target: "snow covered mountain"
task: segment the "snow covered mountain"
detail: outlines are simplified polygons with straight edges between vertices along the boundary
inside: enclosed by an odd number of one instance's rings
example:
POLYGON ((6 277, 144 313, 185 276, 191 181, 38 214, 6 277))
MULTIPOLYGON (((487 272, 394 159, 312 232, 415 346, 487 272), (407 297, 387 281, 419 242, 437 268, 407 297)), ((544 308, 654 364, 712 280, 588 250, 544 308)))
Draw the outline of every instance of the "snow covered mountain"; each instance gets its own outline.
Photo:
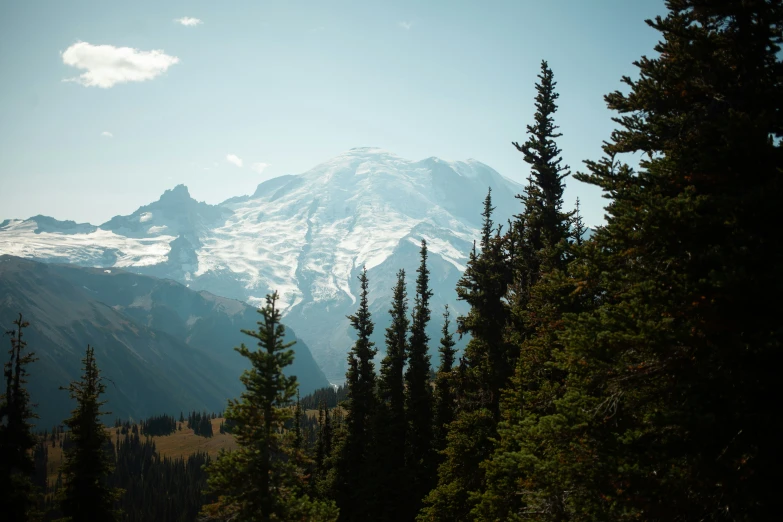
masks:
POLYGON ((118 216, 99 226, 62 222, 44 216, 0 222, 0 254, 108 268, 121 267, 134 272, 177 280, 192 288, 260 305, 266 293, 278 289, 285 307, 285 320, 309 346, 330 381, 339 383, 344 379, 345 357, 353 338, 346 315, 354 312, 358 291, 357 274, 366 265, 370 280, 371 311, 376 322, 375 341, 382 352, 391 291, 398 269, 406 269, 412 298, 420 240, 424 238, 429 244, 431 277, 433 289, 431 336, 436 347, 442 306, 448 303, 457 314, 466 310, 456 299, 455 285, 464 267, 480 226, 482 204, 488 187, 492 187, 496 222, 502 223, 522 209, 515 197, 523 188, 477 160, 445 161, 434 157, 414 162, 377 148, 355 148, 302 174, 282 176, 260 184, 253 195, 232 198, 216 206, 194 201, 183 184, 165 192, 160 199, 127 216, 118 216))

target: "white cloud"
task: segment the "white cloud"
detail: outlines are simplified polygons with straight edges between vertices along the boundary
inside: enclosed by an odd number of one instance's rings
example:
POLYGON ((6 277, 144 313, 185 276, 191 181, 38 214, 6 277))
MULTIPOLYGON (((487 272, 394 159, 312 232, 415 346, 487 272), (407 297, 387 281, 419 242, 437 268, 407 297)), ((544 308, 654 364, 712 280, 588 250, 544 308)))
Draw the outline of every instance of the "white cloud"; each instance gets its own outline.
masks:
POLYGON ((78 77, 64 80, 79 83, 85 86, 95 86, 103 88, 109 88, 119 83, 132 82, 138 82, 150 80, 162 74, 170 67, 179 62, 179 58, 167 55, 161 50, 143 51, 128 47, 117 47, 110 45, 93 45, 86 42, 79 42, 72 45, 62 53, 63 63, 87 71, 78 77))
POLYGON ((270 165, 267 163, 259 162, 251 165, 252 170, 260 174, 270 165))
POLYGON ((397 24, 400 26, 400 27, 406 30, 410 30, 412 28, 413 24, 413 22, 411 21, 402 21, 397 24))
POLYGON ((173 21, 179 23, 184 26, 195 26, 203 24, 202 20, 192 17, 182 17, 173 21))
POLYGON ((101 136, 107 137, 109 138, 113 138, 113 133, 112 133, 108 131, 103 131, 102 133, 101 131, 101 136))
POLYGON ((233 154, 228 154, 226 157, 226 161, 235 165, 241 168, 243 165, 243 160, 237 156, 233 154))

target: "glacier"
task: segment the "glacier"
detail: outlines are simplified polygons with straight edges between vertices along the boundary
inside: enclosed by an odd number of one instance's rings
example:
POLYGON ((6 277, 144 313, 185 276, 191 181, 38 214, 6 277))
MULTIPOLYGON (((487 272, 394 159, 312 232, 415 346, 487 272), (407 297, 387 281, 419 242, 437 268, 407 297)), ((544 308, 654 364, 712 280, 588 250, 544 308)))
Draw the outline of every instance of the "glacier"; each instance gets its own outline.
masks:
POLYGON ((131 215, 115 217, 101 225, 79 224, 38 215, 27 219, 8 219, 0 223, 0 253, 45 261, 103 268, 119 268, 137 273, 173 279, 196 289, 261 306, 267 292, 279 291, 285 320, 307 344, 331 383, 343 382, 347 355, 354 338, 346 315, 354 312, 358 294, 358 274, 365 265, 370 279, 370 305, 376 325, 374 339, 381 353, 392 289, 398 269, 405 269, 412 301, 421 239, 428 241, 433 299, 430 332, 432 352, 436 351, 442 308, 448 303, 455 315, 466 312, 465 304, 457 300, 455 288, 479 233, 483 201, 489 187, 492 191, 495 223, 504 223, 523 208, 516 196, 524 188, 477 160, 449 161, 433 157, 414 162, 379 148, 362 146, 345 152, 301 174, 280 176, 261 183, 252 195, 234 197, 215 206, 193 200, 183 184, 166 191, 158 201, 141 207, 131 215))

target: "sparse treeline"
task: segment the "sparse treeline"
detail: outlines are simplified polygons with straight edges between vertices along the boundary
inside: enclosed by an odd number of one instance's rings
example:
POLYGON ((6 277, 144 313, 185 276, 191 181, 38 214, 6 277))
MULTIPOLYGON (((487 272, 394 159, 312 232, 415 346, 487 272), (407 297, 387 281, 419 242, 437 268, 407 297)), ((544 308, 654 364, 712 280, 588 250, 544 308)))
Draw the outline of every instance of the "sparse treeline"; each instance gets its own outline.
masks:
MULTIPOLYGON (((326 391, 298 401, 296 379, 282 374, 294 355, 283 339, 276 294, 269 295, 257 331, 244 331, 258 341, 258 349, 237 348, 252 364, 241 378, 247 392, 229 404, 224 417, 240 448, 222 454, 207 466, 209 499, 201 514, 212 520, 469 521, 753 521, 778 519, 781 417, 768 405, 775 394, 782 342, 783 245, 776 224, 783 195, 783 64, 779 57, 783 19, 781 0, 668 0, 668 16, 647 23, 662 34, 656 57, 638 60, 639 79, 622 78, 629 91, 605 96, 619 126, 604 147, 605 156, 574 177, 604 191, 607 223, 587 238, 579 209, 564 209, 563 194, 570 168, 562 164, 555 118, 558 96, 553 72, 544 60, 536 83, 535 114, 523 143, 513 143, 531 169, 518 214, 505 226, 494 223, 491 191, 484 200, 482 228, 456 292, 470 310, 456 319, 456 333, 471 336, 463 353, 456 355, 448 310, 444 310, 438 371, 433 372, 429 354, 437 348, 424 331, 431 317, 427 242, 422 241, 412 306, 406 294, 406 272, 399 271, 390 306, 384 357, 376 368, 366 269, 361 272, 359 308, 350 318, 357 340, 349 352, 344 401, 326 391), (644 153, 636 170, 621 161, 623 153, 644 153), (304 411, 318 409, 317 420, 304 411)), ((26 521, 35 516, 36 463, 47 459, 30 432, 31 406, 21 384, 32 355, 24 354, 19 317, 2 403, 2 500, 26 521)), ((95 439, 88 448, 75 436, 60 498, 74 496, 80 451, 91 451, 97 466, 90 476, 109 476, 104 441, 95 439)), ((193 513, 200 476, 194 473, 181 510, 193 513)), ((107 500, 129 484, 108 482, 93 494, 107 500)), ((68 426, 91 426, 81 407, 68 426)), ((99 387, 88 393, 97 414, 99 387)))
POLYGON ((187 422, 189 428, 193 430, 194 434, 205 437, 212 437, 214 433, 211 421, 218 417, 214 414, 210 414, 205 412, 202 413, 194 411, 189 414, 187 422))

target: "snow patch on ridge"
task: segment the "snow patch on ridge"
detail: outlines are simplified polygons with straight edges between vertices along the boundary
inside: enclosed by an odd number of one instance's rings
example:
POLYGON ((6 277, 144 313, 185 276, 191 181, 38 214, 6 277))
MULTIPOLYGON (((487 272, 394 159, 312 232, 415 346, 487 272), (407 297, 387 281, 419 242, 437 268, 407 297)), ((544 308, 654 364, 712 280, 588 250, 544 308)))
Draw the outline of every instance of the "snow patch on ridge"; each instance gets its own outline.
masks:
POLYGON ((119 267, 174 279, 194 289, 246 301, 255 307, 265 306, 265 295, 277 290, 286 322, 306 342, 332 381, 343 372, 344 353, 352 341, 352 333, 345 315, 353 312, 358 298, 358 273, 364 265, 371 273, 370 306, 386 311, 397 269, 404 268, 411 278, 418 263, 417 251, 422 238, 427 240, 433 265, 447 266, 432 283, 440 285, 437 293, 459 310, 454 291, 457 275, 465 269, 473 243, 480 235, 482 202, 490 185, 496 212, 495 222, 501 223, 522 210, 514 196, 524 189, 476 160, 452 161, 432 158, 412 162, 380 148, 363 147, 350 150, 299 175, 288 175, 262 182, 252 195, 232 198, 216 206, 195 202, 183 185, 165 192, 158 201, 140 208, 129 216, 117 216, 93 231, 88 224, 39 226, 34 220, 7 220, 0 223, 0 253, 107 268, 119 267))

